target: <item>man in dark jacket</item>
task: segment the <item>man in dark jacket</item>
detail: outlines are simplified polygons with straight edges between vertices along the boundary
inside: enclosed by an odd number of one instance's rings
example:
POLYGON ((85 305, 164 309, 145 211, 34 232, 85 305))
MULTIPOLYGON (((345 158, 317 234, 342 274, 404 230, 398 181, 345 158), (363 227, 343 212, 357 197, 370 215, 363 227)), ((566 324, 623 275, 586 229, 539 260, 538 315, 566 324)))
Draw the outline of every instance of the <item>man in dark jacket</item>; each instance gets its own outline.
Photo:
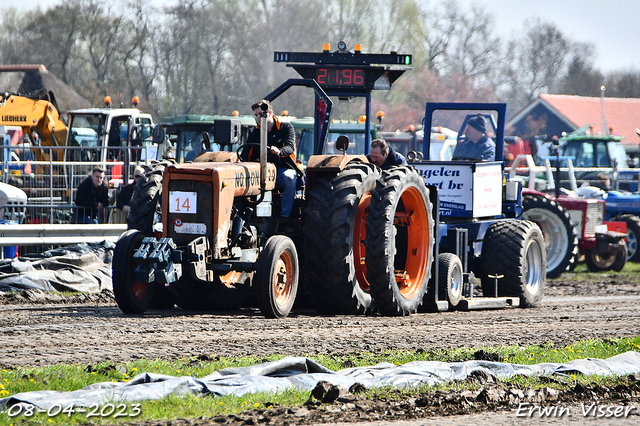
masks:
MULTIPOLYGON (((281 205, 281 218, 289 218, 292 209, 296 191, 297 173, 295 162, 295 133, 291 123, 279 121, 273 114, 272 108, 269 102, 264 99, 250 106, 258 123, 257 127, 252 130, 247 139, 247 143, 260 144, 260 121, 263 113, 262 105, 267 105, 267 125, 268 129, 267 142, 267 161, 274 164, 277 169, 276 183, 284 188, 281 205)), ((241 156, 243 161, 259 161, 259 146, 249 146, 242 151, 241 156)))
POLYGON ((109 204, 108 189, 104 181, 105 172, 101 167, 95 166, 92 171, 91 175, 87 176, 80 184, 77 189, 76 196, 76 205, 83 208, 77 208, 75 214, 75 222, 81 224, 98 223, 98 213, 104 209, 109 204))
POLYGON ((469 119, 465 128, 465 139, 457 144, 453 154, 453 160, 474 161, 495 161, 495 152, 496 146, 492 139, 490 139, 486 133, 486 120, 481 116, 476 116, 469 119))
POLYGON ((130 207, 130 201, 134 191, 134 187, 137 183, 139 179, 144 173, 144 169, 140 166, 135 168, 133 176, 133 182, 126 185, 121 189, 116 199, 116 205, 125 215, 129 213, 130 207))
POLYGON ((407 165, 406 159, 402 154, 398 153, 383 139, 376 139, 371 142, 370 153, 367 157, 371 163, 375 164, 385 171, 392 167, 395 166, 407 165))

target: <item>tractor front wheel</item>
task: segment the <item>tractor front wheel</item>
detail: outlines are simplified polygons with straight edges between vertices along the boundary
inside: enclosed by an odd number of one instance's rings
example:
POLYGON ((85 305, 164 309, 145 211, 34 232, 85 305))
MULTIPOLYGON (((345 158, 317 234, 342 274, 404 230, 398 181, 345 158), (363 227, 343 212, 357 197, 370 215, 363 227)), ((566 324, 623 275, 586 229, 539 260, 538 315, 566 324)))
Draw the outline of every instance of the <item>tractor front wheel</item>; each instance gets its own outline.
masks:
POLYGON ((627 252, 627 261, 632 262, 640 262, 640 250, 638 250, 638 241, 640 238, 640 219, 638 216, 631 214, 624 214, 626 215, 617 216, 611 219, 613 221, 624 221, 627 226, 627 236, 626 240, 627 252))
POLYGON ((133 261, 133 256, 136 249, 139 248, 144 238, 144 234, 136 230, 128 230, 122 234, 118 240, 114 251, 112 265, 112 273, 113 291, 117 304, 122 311, 127 314, 140 314, 145 312, 151 305, 154 298, 155 288, 156 284, 136 281, 134 271, 138 264, 133 261))
POLYGON ((298 258, 295 246, 291 239, 285 236, 277 235, 269 238, 261 254, 258 262, 256 282, 259 308, 266 318, 283 318, 289 314, 293 306, 297 294, 299 275, 298 258))
POLYGON ((598 272, 610 270, 619 271, 623 269, 627 259, 627 250, 625 245, 623 249, 614 254, 608 256, 604 256, 597 253, 592 249, 586 251, 585 256, 585 261, 589 270, 592 272, 598 272))

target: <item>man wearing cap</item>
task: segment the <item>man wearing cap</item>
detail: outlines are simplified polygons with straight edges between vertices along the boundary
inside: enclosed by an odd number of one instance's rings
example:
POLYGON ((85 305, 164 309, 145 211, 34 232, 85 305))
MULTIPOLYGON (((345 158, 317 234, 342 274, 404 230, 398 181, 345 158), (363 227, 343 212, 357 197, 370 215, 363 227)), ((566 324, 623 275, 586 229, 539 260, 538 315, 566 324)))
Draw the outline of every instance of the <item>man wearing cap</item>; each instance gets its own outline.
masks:
POLYGON ((481 161, 495 161, 495 151, 496 147, 494 142, 486 133, 486 124, 485 119, 481 116, 476 116, 468 120, 464 133, 466 139, 456 145, 452 160, 481 161))
POLYGON ((140 177, 144 175, 144 168, 141 166, 137 166, 134 171, 133 176, 133 182, 123 186, 118 195, 116 199, 116 206, 126 215, 130 210, 130 203, 134 190, 134 186, 136 186, 140 178, 140 177))

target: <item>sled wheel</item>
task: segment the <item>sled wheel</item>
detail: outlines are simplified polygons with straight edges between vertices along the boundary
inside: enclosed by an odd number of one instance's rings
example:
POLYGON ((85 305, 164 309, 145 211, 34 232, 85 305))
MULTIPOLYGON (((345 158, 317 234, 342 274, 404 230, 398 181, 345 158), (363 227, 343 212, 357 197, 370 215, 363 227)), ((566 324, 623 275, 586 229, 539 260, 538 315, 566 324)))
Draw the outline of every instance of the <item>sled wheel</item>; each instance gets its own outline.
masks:
POLYGON ((268 318, 283 318, 289 314, 293 306, 297 293, 299 273, 297 252, 291 239, 285 236, 277 235, 269 238, 262 252, 258 261, 256 281, 259 307, 264 316, 268 318))
POLYGON ((547 261, 547 278, 556 278, 569 269, 576 263, 578 254, 578 237, 567 210, 554 200, 542 196, 532 195, 524 195, 523 200, 523 211, 522 218, 536 223, 543 233, 545 242, 547 261))
POLYGON ((370 309, 371 299, 367 278, 364 241, 366 233, 367 210, 371 192, 375 189, 380 173, 374 165, 358 161, 352 161, 341 171, 336 174, 324 172, 315 173, 307 182, 305 217, 303 230, 304 244, 305 281, 303 291, 317 311, 325 313, 364 313, 370 309))
POLYGON ((525 220, 504 220, 492 224, 485 236, 482 248, 481 265, 481 275, 483 295, 487 297, 495 297, 495 280, 489 276, 499 276, 498 296, 519 296, 521 307, 535 307, 541 301, 546 283, 546 258, 544 248, 544 238, 540 229, 535 223, 525 220))
POLYGON ((628 214, 615 217, 610 220, 615 221, 624 221, 627 226, 627 236, 626 240, 627 254, 627 261, 632 262, 640 262, 640 252, 638 249, 638 241, 640 238, 640 219, 637 215, 628 214))
POLYGON ((139 248, 144 237, 142 233, 136 230, 128 230, 122 234, 117 243, 114 252, 112 264, 112 271, 113 291, 117 304, 122 311, 127 314, 140 314, 145 312, 150 306, 154 297, 155 289, 155 284, 136 281, 134 271, 139 264, 133 261, 133 256, 136 249, 139 248))
POLYGON ((459 303, 462 297, 463 281, 463 269, 461 260, 455 254, 449 253, 441 253, 439 256, 439 299, 448 301, 449 309, 450 310, 454 309, 459 303))
POLYGON ((366 229, 366 258, 367 276, 376 309, 383 315, 407 315, 416 311, 422 302, 428 286, 433 260, 434 223, 429 193, 421 176, 414 170, 408 167, 396 167, 384 173, 372 194, 366 229))

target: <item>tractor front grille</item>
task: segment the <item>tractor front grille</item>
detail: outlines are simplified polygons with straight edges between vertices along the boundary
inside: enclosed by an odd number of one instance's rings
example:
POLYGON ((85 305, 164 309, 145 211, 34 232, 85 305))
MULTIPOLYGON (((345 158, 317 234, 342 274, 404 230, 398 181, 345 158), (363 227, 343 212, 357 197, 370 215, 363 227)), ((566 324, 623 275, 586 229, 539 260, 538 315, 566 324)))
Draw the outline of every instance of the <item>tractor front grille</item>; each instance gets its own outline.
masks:
POLYGON ((604 212, 604 202, 589 202, 587 208, 584 229, 584 237, 591 237, 595 236, 596 227, 603 224, 604 212))

